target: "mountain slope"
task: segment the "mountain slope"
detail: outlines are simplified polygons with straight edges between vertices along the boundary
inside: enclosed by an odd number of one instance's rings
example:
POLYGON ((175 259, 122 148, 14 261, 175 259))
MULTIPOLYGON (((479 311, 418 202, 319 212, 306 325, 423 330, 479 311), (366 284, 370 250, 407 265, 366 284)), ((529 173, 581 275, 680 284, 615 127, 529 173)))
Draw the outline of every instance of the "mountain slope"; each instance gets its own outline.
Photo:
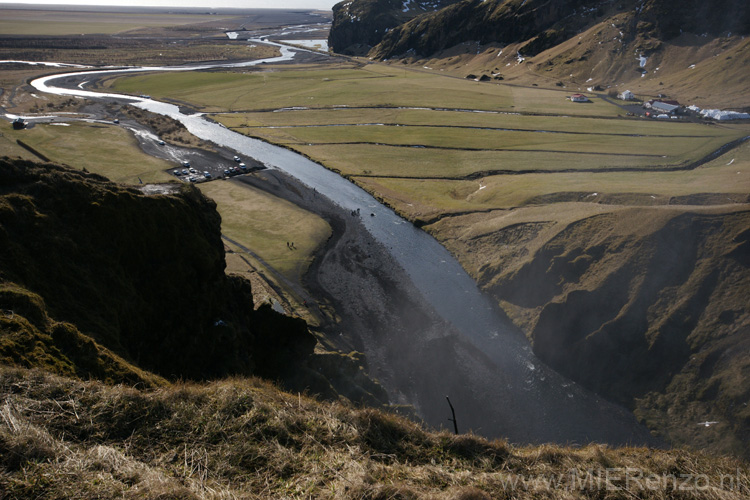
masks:
POLYGON ((329 47, 336 52, 351 55, 362 55, 367 53, 373 46, 377 45, 390 30, 411 19, 427 11, 433 11, 458 0, 352 0, 339 2, 333 8, 333 19, 332 26, 329 36, 329 47))
POLYGON ((665 0, 632 1, 615 4, 601 0, 464 0, 436 12, 420 16, 388 32, 381 43, 371 51, 371 55, 381 59, 395 57, 411 52, 426 57, 464 42, 475 41, 481 44, 520 44, 523 55, 534 55, 566 40, 595 23, 617 15, 624 15, 622 35, 623 41, 635 41, 634 50, 644 50, 662 41, 669 40, 684 32, 716 36, 727 33, 746 34, 750 31, 750 8, 742 0, 723 0, 709 4, 692 0, 683 3, 678 7, 665 0))

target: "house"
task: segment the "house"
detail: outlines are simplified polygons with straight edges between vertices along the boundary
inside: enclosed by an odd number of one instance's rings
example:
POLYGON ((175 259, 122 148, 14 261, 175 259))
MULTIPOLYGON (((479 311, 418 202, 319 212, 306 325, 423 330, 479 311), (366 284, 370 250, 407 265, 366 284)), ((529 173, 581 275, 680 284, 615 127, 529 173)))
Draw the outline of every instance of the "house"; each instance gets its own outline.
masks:
POLYGON ((635 100, 635 96, 631 91, 627 90, 626 90, 616 96, 620 99, 628 101, 631 100, 635 100))
POLYGON ((679 108, 680 108, 680 104, 676 101, 670 100, 651 100, 643 104, 643 107, 647 109, 653 109, 656 113, 671 114, 676 114, 679 108))
POLYGON ((581 94, 574 94, 570 96, 570 100, 573 102, 590 102, 590 100, 585 95, 581 94))

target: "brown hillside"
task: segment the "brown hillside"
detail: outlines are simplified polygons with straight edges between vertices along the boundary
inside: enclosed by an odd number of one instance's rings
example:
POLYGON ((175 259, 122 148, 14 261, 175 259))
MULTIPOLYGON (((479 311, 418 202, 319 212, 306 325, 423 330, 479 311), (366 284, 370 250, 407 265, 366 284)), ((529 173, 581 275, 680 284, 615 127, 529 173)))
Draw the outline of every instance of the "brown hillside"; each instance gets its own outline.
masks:
POLYGON ((474 256, 463 265, 475 267, 478 281, 497 298, 513 320, 527 332, 538 355, 557 370, 606 397, 630 407, 650 427, 673 442, 750 456, 750 409, 747 405, 750 394, 744 381, 750 374, 750 305, 747 300, 750 283, 750 211, 747 206, 723 207, 615 207, 587 210, 570 202, 517 210, 515 216, 499 213, 496 220, 505 222, 496 229, 491 218, 460 217, 437 224, 444 230, 453 225, 462 237, 446 241, 455 253, 474 256), (706 427, 697 424, 707 421, 720 423, 706 427), (477 225, 469 232, 458 227, 477 225))
POLYGON ((554 446, 517 447, 472 436, 430 432, 399 417, 369 409, 356 409, 336 403, 322 404, 298 394, 287 394, 257 379, 233 379, 201 385, 183 384, 147 391, 51 376, 43 373, 0 368, 0 491, 8 498, 59 498, 218 499, 225 498, 262 499, 266 498, 448 500, 529 499, 676 498, 737 500, 747 497, 749 482, 747 464, 737 460, 678 450, 669 451, 640 448, 611 448, 594 444, 578 448, 554 446))

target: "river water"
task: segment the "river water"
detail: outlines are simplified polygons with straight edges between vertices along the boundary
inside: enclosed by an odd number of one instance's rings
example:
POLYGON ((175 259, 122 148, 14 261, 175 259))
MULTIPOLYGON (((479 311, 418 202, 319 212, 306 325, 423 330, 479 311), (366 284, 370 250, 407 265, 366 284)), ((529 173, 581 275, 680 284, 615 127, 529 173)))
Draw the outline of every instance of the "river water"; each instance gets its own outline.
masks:
MULTIPOLYGON (((270 168, 285 172, 349 212, 359 210, 361 221, 372 236, 387 249, 428 303, 478 352, 492 362, 493 373, 477 383, 484 386, 479 392, 481 398, 486 400, 487 410, 493 413, 508 413, 497 426, 487 425, 484 432, 491 437, 503 434, 518 442, 554 441, 563 443, 596 441, 617 444, 650 442, 648 432, 636 423, 632 414, 603 400, 553 371, 536 358, 526 340, 508 321, 492 300, 482 292, 453 256, 431 236, 417 228, 374 199, 371 195, 335 173, 293 152, 234 132, 197 114, 185 114, 175 105, 145 98, 83 90, 77 85, 96 74, 153 71, 185 71, 221 67, 240 67, 261 64, 262 60, 245 63, 199 66, 134 68, 61 74, 44 77, 30 83, 41 92, 92 98, 130 101, 132 105, 179 120, 194 135, 260 161, 270 168), (53 82, 64 82, 65 87, 55 86, 53 82)), ((289 61, 297 50, 281 46, 281 55, 266 62, 289 61)))

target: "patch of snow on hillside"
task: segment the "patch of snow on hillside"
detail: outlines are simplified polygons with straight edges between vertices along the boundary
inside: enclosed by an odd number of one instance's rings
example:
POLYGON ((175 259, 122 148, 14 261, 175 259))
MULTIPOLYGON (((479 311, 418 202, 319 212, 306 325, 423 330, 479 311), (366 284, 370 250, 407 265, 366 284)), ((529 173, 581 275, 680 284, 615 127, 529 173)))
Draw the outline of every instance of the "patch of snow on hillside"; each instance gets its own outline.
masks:
POLYGON ((639 59, 639 66, 640 68, 644 68, 647 62, 648 58, 640 54, 639 59))
POLYGON ((411 7, 412 0, 405 0, 403 3, 403 5, 402 12, 406 13, 407 12, 410 10, 411 10, 412 6, 411 7))
POLYGON ((519 64, 526 60, 525 59, 521 54, 520 52, 521 51, 517 52, 517 64, 519 64))

